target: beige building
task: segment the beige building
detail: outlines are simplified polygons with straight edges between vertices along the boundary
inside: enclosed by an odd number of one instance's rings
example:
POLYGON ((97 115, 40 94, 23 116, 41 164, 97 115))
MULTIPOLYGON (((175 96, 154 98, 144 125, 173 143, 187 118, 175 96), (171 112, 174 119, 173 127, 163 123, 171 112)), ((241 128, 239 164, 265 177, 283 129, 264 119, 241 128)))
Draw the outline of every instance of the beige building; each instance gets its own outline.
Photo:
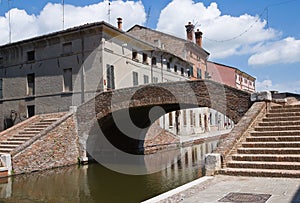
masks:
MULTIPOLYGON (((183 58, 193 64, 190 73, 191 79, 205 79, 206 71, 206 63, 209 56, 208 52, 202 48, 202 32, 198 30, 194 33, 194 25, 189 22, 185 27, 187 35, 187 39, 180 38, 158 31, 154 30, 138 25, 134 26, 126 32, 135 37, 147 42, 155 46, 172 53, 178 56, 183 58)), ((180 72, 181 71, 178 67, 174 67, 170 66, 170 69, 175 72, 180 72)))

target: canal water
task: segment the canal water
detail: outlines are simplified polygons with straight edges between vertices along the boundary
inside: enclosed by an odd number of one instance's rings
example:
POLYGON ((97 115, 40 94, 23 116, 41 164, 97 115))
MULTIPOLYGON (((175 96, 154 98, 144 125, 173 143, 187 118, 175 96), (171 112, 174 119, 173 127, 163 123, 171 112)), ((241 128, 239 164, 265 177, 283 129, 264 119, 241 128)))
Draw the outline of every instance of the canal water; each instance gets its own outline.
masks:
POLYGON ((38 203, 42 202, 65 203, 86 203, 90 202, 101 203, 134 203, 143 201, 189 182, 203 176, 203 167, 204 155, 211 152, 217 145, 219 141, 211 141, 194 146, 180 149, 180 155, 175 157, 171 166, 161 171, 152 174, 144 175, 127 175, 112 171, 99 164, 93 164, 82 166, 73 166, 33 173, 25 175, 21 175, 6 179, 0 179, 0 202, 19 202, 30 203, 34 202, 38 203))

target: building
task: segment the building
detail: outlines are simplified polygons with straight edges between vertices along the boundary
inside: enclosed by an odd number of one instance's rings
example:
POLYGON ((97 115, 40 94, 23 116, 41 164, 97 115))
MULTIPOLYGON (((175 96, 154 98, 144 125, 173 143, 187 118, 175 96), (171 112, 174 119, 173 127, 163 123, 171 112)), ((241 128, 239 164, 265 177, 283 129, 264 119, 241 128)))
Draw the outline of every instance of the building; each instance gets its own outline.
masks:
POLYGON ((239 69, 221 64, 209 61, 207 63, 207 72, 209 73, 210 79, 223 84, 236 88, 250 92, 255 92, 255 78, 248 74, 239 70, 239 69))
MULTIPOLYGON (((130 35, 147 42, 155 46, 172 53, 179 57, 181 57, 186 60, 193 64, 191 71, 189 73, 192 79, 205 79, 206 71, 206 63, 209 56, 208 52, 202 48, 202 32, 198 30, 194 33, 194 25, 190 22, 185 26, 187 35, 187 39, 182 39, 175 36, 147 28, 139 25, 135 25, 127 31, 130 35)), ((178 67, 174 67, 170 66, 170 69, 175 71, 173 72, 182 71, 178 67)))
POLYGON ((34 115, 39 114, 66 111, 72 106, 81 104, 94 96, 95 92, 106 91, 117 88, 121 88, 144 84, 170 81, 189 80, 190 76, 191 63, 173 54, 133 37, 122 30, 122 21, 118 18, 118 28, 104 22, 93 23, 13 43, 0 46, 0 131, 34 115), (169 72, 169 66, 178 67, 179 72, 169 72))
MULTIPOLYGON (((122 29, 122 19, 118 18, 118 26, 116 27, 104 22, 88 24, 13 43, 0 46, 0 131, 36 114, 40 114, 67 111, 70 106, 77 106, 93 97, 97 92, 152 83, 201 79, 207 78, 207 60, 209 53, 202 48, 202 33, 198 31, 194 33, 194 26, 190 23, 186 26, 187 40, 182 39, 137 25, 125 33, 122 29)), ((206 108, 197 108, 167 113, 158 120, 160 126, 177 135, 189 135, 224 129, 233 127, 233 123, 227 117, 212 109, 206 108)))
MULTIPOLYGON (((191 79, 211 79, 207 70, 207 61, 209 54, 202 46, 202 32, 198 30, 194 33, 194 25, 190 22, 185 26, 187 39, 183 39, 158 31, 154 30, 138 25, 132 27, 127 32, 132 35, 155 46, 181 57, 193 64, 191 72, 191 79)), ((231 128, 233 127, 233 122, 222 114, 212 109, 206 108, 195 108, 195 109, 175 111, 164 116, 159 119, 161 127, 177 135, 190 135, 231 128)), ((175 72, 177 71, 177 67, 170 67, 170 71, 175 72)))

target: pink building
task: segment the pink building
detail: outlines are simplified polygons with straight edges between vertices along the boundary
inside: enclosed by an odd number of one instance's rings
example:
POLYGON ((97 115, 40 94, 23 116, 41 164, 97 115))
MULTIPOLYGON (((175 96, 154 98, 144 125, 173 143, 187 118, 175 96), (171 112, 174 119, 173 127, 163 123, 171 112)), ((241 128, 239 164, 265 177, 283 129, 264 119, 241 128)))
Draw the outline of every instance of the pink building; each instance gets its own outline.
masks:
POLYGON ((243 72, 236 68, 217 63, 209 61, 207 63, 207 71, 211 80, 228 85, 229 86, 243 90, 250 92, 255 92, 255 82, 256 78, 255 78, 244 72, 243 72))

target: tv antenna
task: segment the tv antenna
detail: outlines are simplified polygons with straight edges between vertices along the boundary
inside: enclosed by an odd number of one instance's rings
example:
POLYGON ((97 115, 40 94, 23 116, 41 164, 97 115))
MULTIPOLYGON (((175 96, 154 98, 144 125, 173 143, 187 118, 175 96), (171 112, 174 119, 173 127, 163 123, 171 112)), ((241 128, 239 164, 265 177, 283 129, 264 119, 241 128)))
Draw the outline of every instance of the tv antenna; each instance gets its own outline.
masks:
POLYGON ((64 26, 65 23, 65 11, 64 4, 64 0, 62 0, 62 27, 63 31, 64 29, 65 24, 64 26))
POLYGON ((9 42, 10 44, 12 40, 12 36, 11 21, 11 12, 10 14, 11 10, 11 0, 7 0, 8 4, 8 10, 9 8, 8 15, 8 19, 9 33, 9 42))
POLYGON ((151 10, 151 6, 150 6, 147 13, 146 20, 146 26, 147 28, 148 24, 150 16, 151 10))
POLYGON ((108 21, 110 24, 111 12, 111 4, 109 0, 108 2, 108 21))

